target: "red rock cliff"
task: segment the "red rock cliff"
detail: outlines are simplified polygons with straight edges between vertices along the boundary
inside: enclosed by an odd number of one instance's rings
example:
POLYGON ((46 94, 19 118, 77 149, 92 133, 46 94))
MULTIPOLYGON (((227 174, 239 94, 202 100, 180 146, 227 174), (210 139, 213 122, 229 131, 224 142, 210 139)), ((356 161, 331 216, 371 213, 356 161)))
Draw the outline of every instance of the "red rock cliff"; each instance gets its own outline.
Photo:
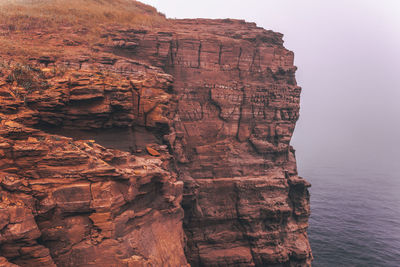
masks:
MULTIPOLYGON (((311 255, 306 232, 309 213, 307 183, 297 175, 294 151, 289 144, 299 113, 299 102, 301 88, 297 86, 294 74, 296 69, 293 65, 293 53, 284 48, 281 34, 259 28, 254 24, 231 20, 177 20, 175 30, 155 31, 136 33, 125 29, 111 36, 115 39, 134 42, 138 45, 129 55, 161 67, 174 77, 174 92, 179 100, 171 123, 172 131, 168 138, 175 156, 176 167, 180 177, 185 183, 183 206, 185 213, 184 227, 188 240, 186 255, 193 266, 223 266, 227 265, 260 266, 275 264, 309 264, 311 255)), ((114 46, 117 51, 124 50, 114 46)))
POLYGON ((290 141, 299 113, 300 88, 296 83, 292 52, 284 48, 281 34, 259 28, 255 24, 234 20, 171 20, 168 25, 149 28, 106 27, 96 47, 66 44, 62 33, 48 38, 42 34, 32 36, 33 41, 42 42, 43 38, 56 47, 60 41, 68 52, 68 57, 32 57, 28 65, 21 65, 10 56, 5 56, 0 83, 0 198, 0 261, 3 265, 40 266, 184 266, 188 263, 194 266, 309 266, 312 258, 306 231, 308 225, 309 207, 308 183, 297 175, 295 156, 290 141), (94 140, 79 141, 84 136, 94 140))

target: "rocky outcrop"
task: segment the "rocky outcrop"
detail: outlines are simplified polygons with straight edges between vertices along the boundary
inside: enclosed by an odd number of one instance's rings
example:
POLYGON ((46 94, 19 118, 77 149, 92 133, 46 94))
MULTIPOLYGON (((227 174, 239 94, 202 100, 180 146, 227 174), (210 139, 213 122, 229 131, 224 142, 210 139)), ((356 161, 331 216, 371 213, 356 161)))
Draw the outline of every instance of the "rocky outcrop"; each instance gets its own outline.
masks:
POLYGON ((146 28, 107 27, 95 47, 65 58, 32 58, 28 66, 13 62, 3 65, 0 83, 0 195, 2 199, 0 221, 0 263, 6 266, 136 266, 184 266, 188 263, 194 266, 309 266, 312 258, 307 236, 309 209, 308 183, 297 174, 295 155, 290 141, 299 113, 300 88, 296 83, 292 52, 284 48, 281 34, 259 28, 255 24, 234 20, 171 20, 171 25, 146 28))
POLYGON ((183 214, 180 205, 183 183, 176 180, 163 166, 163 158, 155 158, 150 156, 138 157, 125 152, 109 150, 90 141, 74 141, 70 138, 50 135, 28 128, 11 121, 3 120, 1 135, 2 158, 1 191, 1 255, 21 266, 68 266, 135 266, 139 263, 144 265, 161 266, 168 263, 177 266, 185 265, 186 261, 182 254, 176 253, 172 254, 170 250, 182 251, 183 233, 180 226, 183 214))
MULTIPOLYGON (((134 125, 152 127, 160 133, 167 122, 167 114, 171 96, 168 92, 172 77, 159 71, 143 78, 119 74, 106 75, 98 69, 65 71, 61 73, 46 74, 49 70, 31 67, 25 76, 40 74, 46 86, 35 92, 18 85, 19 80, 12 83, 5 81, 0 88, 2 108, 0 123, 0 198, 0 252, 5 266, 13 266, 5 260, 24 266, 186 266, 183 246, 184 234, 182 228, 183 211, 180 205, 182 197, 183 182, 176 179, 176 175, 169 167, 171 158, 166 147, 155 144, 147 144, 147 150, 154 153, 135 150, 134 154, 117 150, 107 149, 90 140, 75 141, 71 138, 50 134, 37 129, 42 127, 49 129, 62 126, 61 130, 74 129, 110 128, 134 125)), ((3 69, 8 79, 21 70, 19 65, 3 69)))
MULTIPOLYGON (((179 98, 172 124, 172 131, 168 138, 175 156, 176 168, 185 184, 183 204, 185 211, 184 227, 188 240, 186 254, 192 266, 263 266, 276 264, 301 265, 310 265, 311 254, 306 231, 309 212, 307 188, 309 184, 297 175, 294 151, 289 144, 299 113, 299 102, 301 88, 297 86, 294 74, 297 68, 293 66, 293 53, 284 48, 281 34, 259 28, 254 24, 231 20, 177 20, 175 31, 139 32, 128 30, 113 31, 112 38, 137 43, 135 50, 127 52, 133 57, 163 68, 174 77, 174 92, 179 98)), ((120 53, 123 48, 113 47, 120 53)))

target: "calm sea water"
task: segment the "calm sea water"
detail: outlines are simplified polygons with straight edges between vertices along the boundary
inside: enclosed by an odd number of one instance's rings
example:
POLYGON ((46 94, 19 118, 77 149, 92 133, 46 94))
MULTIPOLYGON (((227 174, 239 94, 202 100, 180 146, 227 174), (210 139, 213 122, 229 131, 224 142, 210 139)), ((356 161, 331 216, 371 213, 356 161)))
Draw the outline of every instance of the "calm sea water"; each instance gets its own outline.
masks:
POLYGON ((300 174, 312 183, 311 191, 311 206, 312 214, 310 219, 309 236, 314 256, 313 267, 346 266, 373 266, 400 267, 400 172, 389 169, 378 171, 368 167, 357 169, 320 167, 316 166, 312 169, 300 169, 300 174))

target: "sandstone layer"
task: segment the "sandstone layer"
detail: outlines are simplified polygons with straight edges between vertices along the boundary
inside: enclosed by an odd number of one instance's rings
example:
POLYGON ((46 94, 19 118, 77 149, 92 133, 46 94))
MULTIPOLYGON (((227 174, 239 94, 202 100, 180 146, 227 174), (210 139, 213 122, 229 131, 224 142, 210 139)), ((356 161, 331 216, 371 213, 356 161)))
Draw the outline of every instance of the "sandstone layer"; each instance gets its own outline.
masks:
MULTIPOLYGON (((299 113, 300 89, 295 80, 294 54, 284 48, 281 34, 259 28, 254 24, 236 20, 171 20, 169 25, 149 28, 106 26, 96 47, 71 45, 59 35, 48 39, 49 45, 60 46, 70 52, 68 57, 33 57, 24 65, 6 56, 1 70, 0 89, 0 210, 0 264, 7 266, 118 266, 261 266, 310 266, 312 257, 307 235, 309 211, 309 184, 297 174, 295 155, 290 142, 299 113)), ((43 41, 43 34, 32 34, 33 41, 43 41)))
MULTIPOLYGON (((36 69, 44 78, 46 88, 28 93, 25 88, 4 82, 0 89, 2 107, 0 135, 1 200, 0 247, 1 255, 10 261, 21 266, 186 266, 186 260, 183 253, 184 237, 182 226, 183 211, 180 205, 182 196, 183 182, 177 180, 174 172, 169 167, 171 158, 166 147, 148 143, 147 150, 157 149, 157 157, 138 152, 134 155, 128 152, 104 148, 91 140, 76 141, 71 138, 46 133, 36 128, 50 125, 84 129, 142 125, 165 124, 169 94, 164 91, 169 89, 171 76, 155 72, 152 78, 122 80, 114 74, 107 75, 99 69, 67 71, 60 74, 46 74, 47 70, 36 69), (145 107, 140 110, 145 113, 137 112, 136 100, 133 88, 157 95, 148 101, 144 93, 141 102, 145 107)), ((10 66, 11 73, 17 70, 10 66)))

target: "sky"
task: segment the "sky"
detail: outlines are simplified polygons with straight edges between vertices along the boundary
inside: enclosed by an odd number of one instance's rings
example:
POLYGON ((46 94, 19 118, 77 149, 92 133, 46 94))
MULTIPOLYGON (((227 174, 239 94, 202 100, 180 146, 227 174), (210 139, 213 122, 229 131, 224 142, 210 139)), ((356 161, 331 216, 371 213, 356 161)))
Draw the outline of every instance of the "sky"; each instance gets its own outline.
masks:
POLYGON ((302 88, 300 117, 292 141, 300 169, 313 166, 334 167, 377 168, 400 168, 400 4, 400 0, 338 0, 332 1, 310 0, 204 0, 200 1, 182 0, 144 0, 143 2, 153 6, 170 18, 235 18, 257 23, 258 26, 283 33, 286 48, 295 52, 295 64, 298 68, 296 75, 298 83, 302 88))

